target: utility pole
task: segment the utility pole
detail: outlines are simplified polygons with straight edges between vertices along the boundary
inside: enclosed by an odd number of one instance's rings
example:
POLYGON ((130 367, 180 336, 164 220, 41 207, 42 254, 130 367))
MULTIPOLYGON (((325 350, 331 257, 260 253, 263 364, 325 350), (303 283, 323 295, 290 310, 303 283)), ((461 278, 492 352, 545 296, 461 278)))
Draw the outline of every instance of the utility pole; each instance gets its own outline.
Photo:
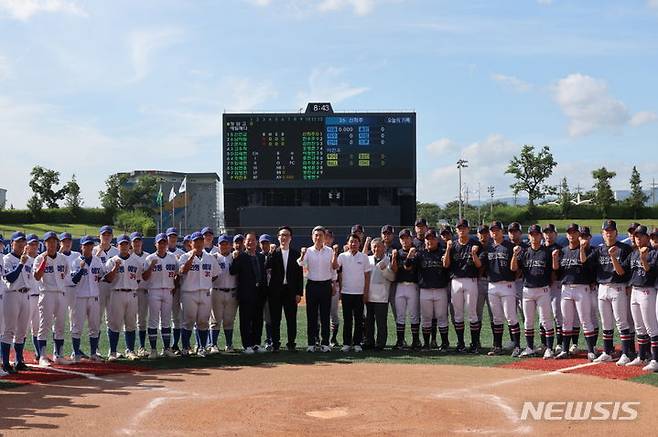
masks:
POLYGON ((457 165, 459 177, 459 217, 458 217, 460 221, 462 218, 462 184, 462 177, 461 173, 462 169, 468 167, 468 161, 465 160, 460 158, 457 162, 457 165))
POLYGON ((654 179, 653 177, 651 186, 652 188, 652 206, 655 206, 656 204, 656 189, 658 186, 655 181, 655 177, 654 179))
POLYGON ((478 224, 480 225, 482 224, 481 215, 481 198, 480 194, 481 190, 480 182, 478 182, 478 188, 477 192, 478 196, 478 224))
POLYGON ((491 220, 493 220, 493 203, 495 187, 492 185, 491 185, 487 187, 487 190, 489 194, 491 199, 490 202, 490 208, 491 220))

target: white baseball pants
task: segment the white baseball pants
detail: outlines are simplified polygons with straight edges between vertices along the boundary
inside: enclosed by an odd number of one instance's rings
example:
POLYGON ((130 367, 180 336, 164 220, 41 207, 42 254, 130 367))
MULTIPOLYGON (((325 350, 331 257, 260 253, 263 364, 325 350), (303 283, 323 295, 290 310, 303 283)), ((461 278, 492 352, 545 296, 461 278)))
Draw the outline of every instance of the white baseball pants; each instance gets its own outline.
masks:
POLYGON ((397 324, 405 324, 407 313, 409 316, 411 325, 420 323, 420 315, 419 292, 417 284, 409 282, 397 283, 397 287, 395 300, 396 306, 397 324))
POLYGON ((554 331, 554 325, 553 314, 551 308, 551 301, 550 288, 548 287, 535 287, 531 288, 523 287, 523 312, 525 317, 524 322, 524 328, 527 335, 532 335, 529 333, 534 333, 535 317, 538 311, 540 324, 548 331, 554 331))
POLYGON ((591 316, 592 300, 596 300, 596 296, 588 284, 563 284, 561 290, 562 329, 565 335, 573 331, 576 326, 582 325, 583 333, 586 334, 594 331, 595 326, 591 316))
POLYGON ((217 288, 213 288, 211 292, 211 298, 212 308, 210 320, 210 330, 220 330, 220 328, 227 330, 233 329, 235 319, 238 307, 237 290, 223 291, 217 288))
POLYGON ((39 296, 38 304, 39 316, 38 340, 48 340, 49 335, 53 329, 53 321, 54 323, 54 340, 63 340, 64 336, 66 320, 66 316, 68 308, 68 299, 64 291, 46 291, 39 296))
POLYGON ((88 331, 89 337, 98 337, 100 333, 100 301, 99 297, 76 297, 75 304, 72 310, 72 322, 71 337, 77 339, 81 338, 84 326, 86 320, 88 324, 88 331))
POLYGON ((110 296, 109 305, 108 309, 109 313, 108 327, 111 331, 120 332, 125 325, 125 332, 136 331, 137 306, 137 294, 136 290, 130 291, 121 291, 113 290, 110 296))
POLYGON ((602 326, 603 330, 614 330, 615 323, 619 332, 629 329, 628 320, 628 297, 626 294, 626 284, 599 284, 598 289, 598 304, 601 317, 602 326))
POLYGON ((463 323, 465 318, 465 311, 468 315, 468 321, 472 324, 478 322, 477 308, 478 292, 478 283, 477 278, 454 278, 451 282, 451 300, 454 310, 454 322, 458 324, 463 323))
POLYGON ((439 328, 448 328, 448 288, 433 288, 435 289, 420 288, 420 301, 421 323, 422 328, 431 328, 432 322, 433 319, 437 319, 437 324, 439 328))
POLYGON ((630 301, 635 327, 635 331, 637 335, 648 335, 651 337, 658 336, 658 324, 656 306, 656 296, 657 292, 655 288, 651 287, 637 287, 633 286, 630 301))
POLYGON ((516 325, 518 321, 516 310, 517 306, 516 301, 516 287, 514 282, 503 281, 497 282, 490 282, 488 291, 490 307, 491 307, 493 324, 500 325, 506 320, 510 326, 516 325))
POLYGON ((194 327, 196 323, 197 330, 208 330, 212 303, 210 294, 210 290, 198 290, 196 291, 185 291, 181 293, 182 315, 182 328, 191 331, 194 327))
POLYGON ((4 330, 2 337, 2 342, 10 344, 16 339, 18 343, 22 343, 27 333, 28 325, 30 322, 30 297, 28 293, 21 293, 17 291, 6 291, 3 297, 4 330))
POLYGON ((148 329, 170 328, 171 322, 172 305, 173 297, 171 289, 150 289, 147 294, 148 302, 148 329))

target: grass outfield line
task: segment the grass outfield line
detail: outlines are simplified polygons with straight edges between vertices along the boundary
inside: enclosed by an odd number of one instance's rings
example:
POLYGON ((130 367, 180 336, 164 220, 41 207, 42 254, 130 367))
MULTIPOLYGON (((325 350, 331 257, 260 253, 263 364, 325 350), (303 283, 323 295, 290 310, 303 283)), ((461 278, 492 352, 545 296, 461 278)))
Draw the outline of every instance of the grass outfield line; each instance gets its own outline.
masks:
MULTIPOLYGON (((543 226, 550 223, 555 224, 556 227, 559 233, 564 233, 569 225, 574 222, 581 226, 588 226, 593 234, 600 233, 600 230, 603 219, 538 219, 537 223, 543 226)), ((620 235, 626 236, 626 231, 629 225, 634 222, 638 222, 645 225, 650 229, 655 226, 658 226, 658 218, 653 218, 651 219, 615 219, 620 235)), ((525 222, 524 225, 528 225, 525 222)))
POLYGON ((65 232, 71 233, 74 238, 79 238, 84 235, 97 235, 101 225, 93 224, 0 224, 0 232, 7 240, 14 231, 21 231, 27 234, 30 233, 35 233, 41 238, 45 232, 53 230, 58 233, 65 232))

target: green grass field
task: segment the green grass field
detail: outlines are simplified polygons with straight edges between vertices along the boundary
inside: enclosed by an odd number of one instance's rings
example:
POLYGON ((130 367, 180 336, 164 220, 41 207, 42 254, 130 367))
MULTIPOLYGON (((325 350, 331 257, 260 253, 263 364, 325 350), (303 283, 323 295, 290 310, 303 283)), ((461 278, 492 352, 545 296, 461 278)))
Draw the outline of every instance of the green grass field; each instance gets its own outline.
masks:
MULTIPOLYGON (((588 226, 593 234, 600 233, 601 226, 603 222, 603 219, 565 219, 561 220, 541 219, 537 223, 543 226, 550 223, 555 224, 559 233, 564 233, 569 225, 574 222, 581 226, 588 226)), ((658 226, 658 218, 654 218, 652 219, 637 220, 627 219, 615 219, 620 234, 626 235, 626 231, 629 225, 634 222, 638 222, 645 225, 650 229, 655 226, 658 226)))
POLYGON ((54 231, 58 233, 65 232, 71 233, 74 238, 78 238, 84 235, 97 235, 100 227, 99 225, 89 224, 15 224, 0 224, 0 232, 5 238, 9 238, 12 232, 21 231, 27 234, 30 233, 34 233, 41 238, 46 231, 54 231))

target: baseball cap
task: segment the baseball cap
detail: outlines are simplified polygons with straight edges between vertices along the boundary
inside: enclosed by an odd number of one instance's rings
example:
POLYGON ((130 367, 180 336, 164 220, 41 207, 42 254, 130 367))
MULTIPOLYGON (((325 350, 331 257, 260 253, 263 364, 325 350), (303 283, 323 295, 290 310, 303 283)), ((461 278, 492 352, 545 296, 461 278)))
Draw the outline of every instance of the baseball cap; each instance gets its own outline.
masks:
POLYGON ((174 235, 178 236, 178 232, 177 228, 173 227, 170 227, 166 229, 166 233, 165 231, 167 237, 173 235, 174 235))
POLYGON ((489 229, 492 230, 496 229, 502 230, 503 228, 503 223, 499 221, 494 221, 489 225, 489 229))
POLYGON ((183 239, 184 242, 188 241, 192 241, 191 239, 191 235, 185 235, 183 239))
POLYGON ((141 233, 139 232, 134 232, 130 234, 130 240, 133 241, 138 239, 142 239, 143 237, 141 233))
POLYGON ((94 244, 95 242, 94 238, 88 235, 82 236, 80 243, 82 245, 90 244, 94 244))
POLYGON ((641 225, 640 224, 636 222, 632 222, 627 229, 628 232, 634 232, 637 227, 641 225))
POLYGON ((271 236, 267 234, 262 234, 259 238, 259 243, 266 242, 267 242, 271 243, 273 240, 271 236))
POLYGON ((572 223, 567 227, 566 231, 567 233, 570 232, 576 232, 574 231, 580 232, 580 228, 577 223, 572 223))
MULTIPOLYGON (((658 228, 656 227, 654 227, 650 235, 653 239, 654 238, 658 237, 658 228)), ((1 235, 0 238, 1 240, 1 235)))
POLYGON ((128 243, 130 242, 130 239, 128 235, 124 234, 121 234, 117 239, 117 244, 128 243))
POLYGON ((233 243, 235 243, 239 241, 242 241, 246 238, 241 234, 236 234, 233 238, 233 243))
POLYGON ((603 222, 602 226, 602 230, 617 230, 616 222, 613 220, 607 220, 603 222))
POLYGON ((26 239, 26 237, 24 233, 19 231, 20 232, 14 232, 11 237, 11 241, 17 241, 22 239, 26 239))
POLYGON ((488 233, 489 231, 489 226, 487 225, 479 225, 477 229, 477 233, 488 233))
POLYGON ((507 230, 510 231, 521 231, 521 227, 520 223, 516 222, 513 222, 509 224, 507 230))
POLYGON ((72 239, 72 235, 71 234, 67 232, 64 232, 59 235, 60 242, 61 241, 68 239, 72 239))
POLYGON ((194 241, 199 239, 203 239, 203 233, 201 232, 193 232, 190 237, 191 241, 194 241))
POLYGON ((362 225, 360 224, 356 224, 351 227, 351 233, 355 233, 359 232, 363 233, 364 231, 364 229, 362 225))
POLYGON ((468 220, 464 218, 461 219, 457 221, 456 228, 458 229, 461 227, 465 227, 470 228, 468 220))
POLYGON ((440 229, 440 235, 448 234, 452 234, 453 233, 452 229, 450 225, 442 225, 440 229))
POLYGON ((415 222, 415 226, 427 226, 427 222, 425 218, 418 218, 415 222))
POLYGON ((633 233, 635 235, 648 235, 648 230, 646 226, 637 224, 639 225, 635 227, 633 233))
POLYGON ((224 234, 222 234, 218 239, 218 244, 225 243, 229 243, 231 242, 231 238, 228 236, 224 234))
POLYGON ((591 231, 589 227, 587 226, 581 226, 579 229, 580 233, 584 235, 592 237, 591 236, 591 231))
POLYGON ((394 229, 392 225, 385 225, 381 227, 380 233, 382 234, 389 233, 393 233, 394 231, 394 229))
POLYGON ((155 242, 158 243, 161 241, 166 241, 167 239, 167 235, 164 233, 158 233, 155 238, 155 242))
POLYGON ((411 237, 412 235, 410 230, 405 228, 399 231, 398 236, 400 238, 407 237, 411 237))
POLYGON ((542 230, 542 232, 546 233, 553 232, 555 233, 556 232, 556 228, 554 224, 547 224, 542 230))
POLYGON ((27 241, 28 245, 29 243, 38 242, 39 240, 38 236, 35 234, 30 234, 26 236, 27 241))
POLYGON ((429 228, 425 233, 424 237, 427 239, 428 237, 433 238, 438 238, 438 236, 435 228, 429 228))
POLYGON ((204 227, 200 232, 202 236, 208 233, 213 234, 214 236, 214 234, 213 230, 209 227, 204 227))
POLYGON ((58 235, 54 232, 53 231, 49 231, 44 234, 43 239, 44 242, 51 238, 55 238, 55 239, 59 240, 59 239, 58 235))
POLYGON ((0 244, 4 244, 5 242, 4 238, 2 234, 0 234, 0 244))
POLYGON ((542 233, 542 231, 541 227, 537 224, 532 224, 534 225, 530 225, 528 229, 528 234, 537 233, 542 233))
POLYGON ((108 233, 113 234, 113 230, 112 227, 108 225, 105 225, 101 227, 99 231, 99 235, 106 233, 108 233))

